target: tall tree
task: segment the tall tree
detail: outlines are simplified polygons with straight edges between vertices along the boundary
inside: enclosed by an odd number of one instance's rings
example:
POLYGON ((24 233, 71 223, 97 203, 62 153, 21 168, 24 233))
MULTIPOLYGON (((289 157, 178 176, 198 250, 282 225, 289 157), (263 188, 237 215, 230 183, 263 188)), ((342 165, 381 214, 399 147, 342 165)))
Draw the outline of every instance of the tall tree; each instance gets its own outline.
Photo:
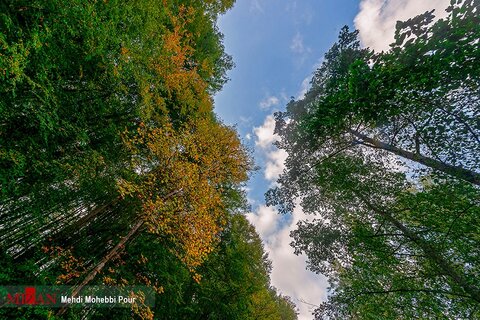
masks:
POLYGON ((449 16, 432 24, 433 14, 428 12, 404 23, 399 23, 396 36, 397 40, 390 51, 377 54, 367 49, 360 49, 356 32, 350 32, 345 26, 340 35, 338 41, 325 56, 325 61, 313 76, 311 89, 303 100, 288 104, 287 112, 277 114, 277 132, 289 135, 289 129, 298 125, 303 131, 295 133, 298 144, 284 145, 290 153, 301 152, 304 144, 314 149, 325 142, 325 137, 335 138, 336 142, 331 147, 333 152, 352 145, 362 144, 372 149, 384 150, 433 170, 479 185, 480 181, 479 165, 479 105, 478 92, 480 76, 477 40, 480 36, 478 28, 471 28, 479 21, 475 12, 478 2, 473 0, 454 4, 448 8, 449 16))
POLYGON ((77 1, 69 2, 50 0, 46 1, 8 1, 1 4, 0 31, 0 91, 2 97, 0 101, 0 165, 2 235, 1 243, 6 246, 17 246, 14 254, 21 253, 33 243, 38 243, 53 231, 84 222, 85 213, 108 207, 118 199, 117 179, 125 174, 125 163, 129 161, 129 156, 122 144, 122 133, 125 129, 134 130, 141 121, 155 123, 167 116, 178 127, 192 116, 210 116, 212 106, 210 94, 220 89, 225 80, 225 72, 232 66, 230 58, 224 52, 220 34, 215 26, 216 13, 211 12, 217 2, 184 1, 181 5, 174 1, 152 1, 121 4, 115 1, 77 1))
POLYGON ((330 276, 331 292, 328 301, 317 310, 317 318, 407 319, 416 318, 478 318, 479 299, 478 274, 480 263, 478 255, 478 224, 473 220, 480 207, 478 190, 480 165, 478 137, 480 132, 478 87, 480 82, 478 38, 478 1, 452 1, 447 18, 433 23, 433 11, 397 24, 396 41, 389 51, 380 53, 360 48, 356 31, 351 32, 345 27, 340 34, 338 41, 325 56, 325 61, 313 76, 312 87, 302 100, 289 102, 286 112, 276 114, 276 131, 282 138, 276 145, 287 150, 286 169, 279 180, 279 186, 266 193, 267 204, 278 206, 282 213, 291 212, 298 197, 305 212, 321 216, 317 220, 301 223, 293 233, 295 252, 308 254, 310 270, 330 276))
MULTIPOLYGON (((189 285, 200 281, 201 274, 198 270, 219 242, 229 214, 228 207, 236 205, 236 193, 252 165, 234 130, 220 123, 213 114, 212 94, 219 90, 226 80, 225 72, 233 65, 229 56, 225 54, 221 35, 215 25, 218 16, 232 6, 234 1, 156 1, 120 3, 116 1, 74 1, 68 3, 52 0, 28 2, 11 1, 0 4, 0 79, 0 135, 1 229, 0 243, 7 267, 1 277, 12 284, 22 280, 45 284, 60 283, 81 286, 92 283, 140 283, 161 291, 164 279, 148 268, 143 274, 135 274, 138 265, 129 256, 129 248, 149 250, 155 247, 159 252, 145 252, 144 258, 156 259, 164 252, 177 259, 173 265, 182 270, 166 279, 187 277, 189 285), (14 264, 29 270, 22 279, 15 271, 14 264), (130 264, 122 265, 122 256, 130 264), (142 241, 153 241, 151 247, 142 241)), ((102 317, 105 313, 85 310, 80 316, 102 317)), ((19 317, 23 312, 10 310, 4 314, 19 317)), ((147 310, 138 310, 148 318, 154 315, 147 310)), ((194 298, 184 308, 193 307, 194 298)), ((137 260, 145 262, 140 251, 137 260)), ((68 317, 76 318, 75 312, 69 312, 68 317)))
POLYGON ((230 128, 210 119, 193 121, 187 124, 178 132, 167 124, 159 128, 149 128, 141 125, 134 136, 126 136, 125 141, 132 154, 132 169, 140 173, 132 181, 122 180, 119 184, 120 192, 123 197, 130 196, 140 199, 142 209, 140 218, 145 221, 148 231, 173 240, 178 246, 179 255, 189 267, 194 268, 202 262, 210 251, 224 220, 224 208, 222 194, 225 190, 239 184, 247 179, 247 173, 251 166, 249 156, 243 148, 235 132, 230 128))
POLYGON ((292 233, 297 254, 304 251, 309 258, 309 269, 329 276, 332 291, 329 300, 319 311, 319 315, 337 318, 351 318, 358 317, 368 319, 377 317, 396 318, 469 317, 477 314, 479 288, 476 284, 477 272, 480 265, 477 236, 479 226, 474 219, 478 213, 480 194, 477 190, 465 184, 447 185, 429 185, 427 181, 422 187, 406 182, 402 174, 392 175, 379 163, 366 162, 350 157, 338 157, 326 161, 315 169, 315 185, 310 185, 310 191, 303 194, 303 209, 309 213, 322 215, 316 221, 300 223, 298 229, 292 233))

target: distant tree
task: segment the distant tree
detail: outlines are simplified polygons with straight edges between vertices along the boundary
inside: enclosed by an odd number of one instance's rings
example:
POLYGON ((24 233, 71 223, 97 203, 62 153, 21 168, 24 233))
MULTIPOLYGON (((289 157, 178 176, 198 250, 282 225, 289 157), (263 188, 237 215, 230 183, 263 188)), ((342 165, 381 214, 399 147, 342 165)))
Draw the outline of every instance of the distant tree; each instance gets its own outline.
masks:
POLYGON ((209 258, 205 265, 201 267, 205 275, 199 285, 199 291, 195 296, 197 308, 187 319, 244 319, 248 320, 261 319, 283 320, 288 319, 297 319, 296 309, 294 304, 290 302, 289 298, 279 295, 270 284, 271 263, 263 248, 261 240, 254 228, 243 215, 236 214, 230 217, 217 249, 209 258))

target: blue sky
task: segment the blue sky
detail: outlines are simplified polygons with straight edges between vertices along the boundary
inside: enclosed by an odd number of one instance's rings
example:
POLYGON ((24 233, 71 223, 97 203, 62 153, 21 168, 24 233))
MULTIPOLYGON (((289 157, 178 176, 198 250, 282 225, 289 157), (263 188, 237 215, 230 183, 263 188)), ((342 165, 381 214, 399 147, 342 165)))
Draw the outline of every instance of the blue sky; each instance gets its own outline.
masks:
MULTIPOLYGON (((236 67, 228 73, 230 80, 216 98, 216 111, 227 124, 236 124, 240 133, 246 144, 254 146, 254 139, 253 127, 259 127, 268 115, 277 110, 282 110, 291 96, 297 97, 302 89, 302 83, 307 84, 316 64, 336 39, 338 33, 343 25, 352 23, 353 18, 358 11, 358 2, 353 0, 325 1, 304 0, 300 1, 270 0, 256 1, 243 0, 236 3, 234 8, 219 20, 219 28, 225 34, 224 42, 227 52, 233 56, 236 67)), ((263 179, 260 171, 253 177, 251 185, 255 190, 248 195, 256 201, 263 201, 263 194, 269 183, 263 179)), ((257 153, 255 157, 259 159, 263 156, 257 153)))
MULTIPOLYGON (((345 24, 350 24, 358 8, 357 1, 350 0, 332 1, 319 1, 305 0, 296 2, 292 1, 273 0, 255 1, 243 0, 236 3, 234 8, 221 18, 219 24, 220 29, 225 35, 224 43, 228 53, 234 57, 236 68, 229 73, 231 80, 216 98, 217 111, 227 123, 238 123, 240 129, 246 132, 251 130, 251 123, 245 123, 248 118, 255 124, 259 124, 270 110, 259 110, 259 103, 268 96, 279 96, 283 93, 286 98, 296 95, 303 79, 311 74, 314 65, 334 41, 341 27, 345 24), (231 97, 238 97, 234 101, 231 97)), ((284 105, 283 100, 277 107, 284 105)))
POLYGON ((245 144, 253 150, 256 162, 261 168, 253 176, 248 186, 248 196, 253 211, 246 216, 255 226, 273 263, 272 282, 282 293, 291 296, 300 311, 299 320, 312 319, 312 305, 317 305, 325 299, 327 283, 323 276, 314 274, 306 270, 305 256, 296 257, 290 245, 289 234, 299 220, 308 219, 298 207, 291 216, 280 216, 275 209, 264 206, 264 194, 281 173, 286 154, 274 148, 271 143, 278 139, 273 133, 274 124, 272 113, 278 110, 283 110, 290 97, 300 98, 307 88, 312 73, 321 62, 324 54, 336 40, 339 31, 345 25, 360 29, 360 38, 363 45, 379 50, 386 50, 393 39, 394 26, 397 20, 405 20, 425 11, 437 8, 437 15, 442 16, 450 0, 298 0, 237 0, 235 7, 220 18, 218 26, 224 37, 226 52, 233 56, 236 67, 228 73, 230 80, 215 98, 216 112, 225 123, 236 126, 245 144))

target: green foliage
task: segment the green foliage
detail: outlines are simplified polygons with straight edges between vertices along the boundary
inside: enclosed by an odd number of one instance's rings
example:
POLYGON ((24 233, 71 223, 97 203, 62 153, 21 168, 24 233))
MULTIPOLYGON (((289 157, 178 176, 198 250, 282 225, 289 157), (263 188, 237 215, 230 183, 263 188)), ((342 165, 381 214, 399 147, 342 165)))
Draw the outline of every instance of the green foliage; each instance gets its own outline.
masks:
POLYGON ((470 285, 474 286, 479 264, 477 232, 480 228, 475 218, 479 211, 478 201, 480 194, 475 188, 465 184, 426 185, 420 188, 407 184, 402 176, 392 176, 380 163, 371 161, 363 162, 338 156, 335 160, 326 161, 318 167, 317 176, 318 185, 305 195, 303 206, 305 211, 315 214, 321 204, 321 218, 312 222, 302 222, 292 234, 296 253, 305 252, 309 258, 309 269, 329 277, 332 291, 329 303, 318 310, 318 316, 330 316, 334 318, 350 318, 356 316, 367 319, 383 318, 388 319, 400 318, 404 319, 446 317, 467 318, 475 313, 478 302, 475 289, 471 291, 470 285))
POLYGON ((360 49, 357 33, 342 28, 338 41, 325 56, 325 61, 313 76, 312 87, 302 100, 289 102, 286 112, 276 114, 276 132, 282 137, 277 146, 287 150, 286 171, 279 179, 279 186, 268 191, 266 196, 267 204, 278 206, 281 213, 290 213, 299 197, 304 211, 319 217, 311 222, 300 222, 293 234, 295 252, 307 254, 309 270, 329 276, 330 296, 315 312, 316 318, 335 319, 472 319, 479 316, 480 290, 477 279, 480 266, 478 224, 475 218, 479 212, 480 159, 478 118, 479 102, 478 90, 480 82, 478 0, 452 1, 447 18, 432 23, 433 13, 429 12, 404 22, 397 23, 396 41, 387 52, 376 53, 369 49, 360 49))
MULTIPOLYGON (((116 1, 9 1, 0 3, 0 147, 0 168, 2 229, 8 235, 0 240, 4 246, 18 245, 24 247, 45 238, 39 234, 50 225, 68 226, 80 218, 82 213, 115 201, 118 197, 117 182, 120 177, 129 177, 132 173, 125 169, 130 156, 123 146, 122 134, 126 129, 133 130, 143 121, 160 127, 165 117, 177 125, 192 117, 209 117, 213 107, 208 92, 218 91, 225 80, 225 71, 231 67, 230 59, 224 52, 220 34, 214 24, 217 3, 204 4, 198 1, 184 2, 180 5, 175 1, 120 2, 116 1), (21 235, 14 228, 20 219, 26 222, 21 235), (184 100, 191 95, 203 96, 202 100, 184 100), (176 53, 182 54, 180 61, 172 61, 176 53), (159 67, 163 70, 168 68, 169 74, 160 74, 159 67)), ((222 2, 221 10, 227 10, 228 4, 222 2)))
POLYGON ((235 214, 230 218, 217 249, 210 257, 202 269, 205 275, 199 285, 199 293, 195 295, 198 309, 185 318, 192 319, 266 319, 297 319, 295 306, 288 298, 277 294, 274 288, 270 287, 269 275, 271 270, 271 264, 265 252, 261 241, 253 226, 249 223, 243 215, 235 214))
POLYGON ((22 319, 106 319, 159 318, 172 319, 296 319, 295 307, 288 298, 278 295, 269 285, 270 266, 260 240, 254 229, 238 211, 245 211, 247 204, 241 188, 252 165, 250 157, 241 144, 234 129, 221 124, 213 113, 213 96, 227 80, 225 72, 234 66, 231 59, 224 51, 221 34, 216 27, 216 19, 233 5, 233 0, 76 1, 37 0, 33 1, 5 1, 0 4, 0 246, 2 250, 0 280, 2 284, 145 285, 156 291, 156 308, 108 309, 85 308, 62 311, 39 308, 2 309, 1 316, 22 319))
MULTIPOLYGON (((156 309, 99 309, 67 310, 63 317, 74 319, 81 318, 152 319, 154 314, 167 319, 187 319, 206 317, 220 319, 249 319, 266 300, 276 316, 280 314, 280 299, 269 291, 268 263, 258 236, 244 217, 232 214, 245 207, 246 202, 240 188, 252 163, 233 129, 219 123, 213 114, 212 96, 226 82, 226 71, 234 65, 224 50, 222 36, 216 26, 216 19, 233 5, 233 0, 209 1, 75 1, 5 1, 0 4, 0 212, 2 284, 76 284, 93 274, 92 284, 121 285, 145 284, 157 291, 156 309), (130 232, 144 220, 149 232, 130 232), (101 260, 106 265, 93 273, 92 269, 101 260), (121 242, 127 246, 115 249, 121 242), (212 251, 212 257, 201 267, 212 251)), ((53 310, 37 309, 4 309, 1 315, 19 318, 54 318, 53 310)))

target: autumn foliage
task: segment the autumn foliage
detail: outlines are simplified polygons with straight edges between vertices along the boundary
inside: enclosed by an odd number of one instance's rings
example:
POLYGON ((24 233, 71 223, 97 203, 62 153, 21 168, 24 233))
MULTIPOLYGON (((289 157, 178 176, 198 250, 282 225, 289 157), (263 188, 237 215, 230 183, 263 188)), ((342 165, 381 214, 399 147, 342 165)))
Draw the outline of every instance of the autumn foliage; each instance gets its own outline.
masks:
POLYGON ((141 218, 145 220, 149 232, 165 237, 175 245, 175 252, 188 267, 192 269, 200 265, 211 251, 217 235, 224 223, 226 211, 222 199, 224 189, 229 188, 246 180, 250 162, 249 157, 232 129, 215 121, 203 119, 190 122, 177 131, 169 123, 159 128, 148 128, 142 124, 131 138, 129 133, 125 133, 125 142, 132 155, 132 168, 139 172, 137 181, 119 181, 119 187, 121 196, 133 196, 141 200, 142 206, 141 218))

